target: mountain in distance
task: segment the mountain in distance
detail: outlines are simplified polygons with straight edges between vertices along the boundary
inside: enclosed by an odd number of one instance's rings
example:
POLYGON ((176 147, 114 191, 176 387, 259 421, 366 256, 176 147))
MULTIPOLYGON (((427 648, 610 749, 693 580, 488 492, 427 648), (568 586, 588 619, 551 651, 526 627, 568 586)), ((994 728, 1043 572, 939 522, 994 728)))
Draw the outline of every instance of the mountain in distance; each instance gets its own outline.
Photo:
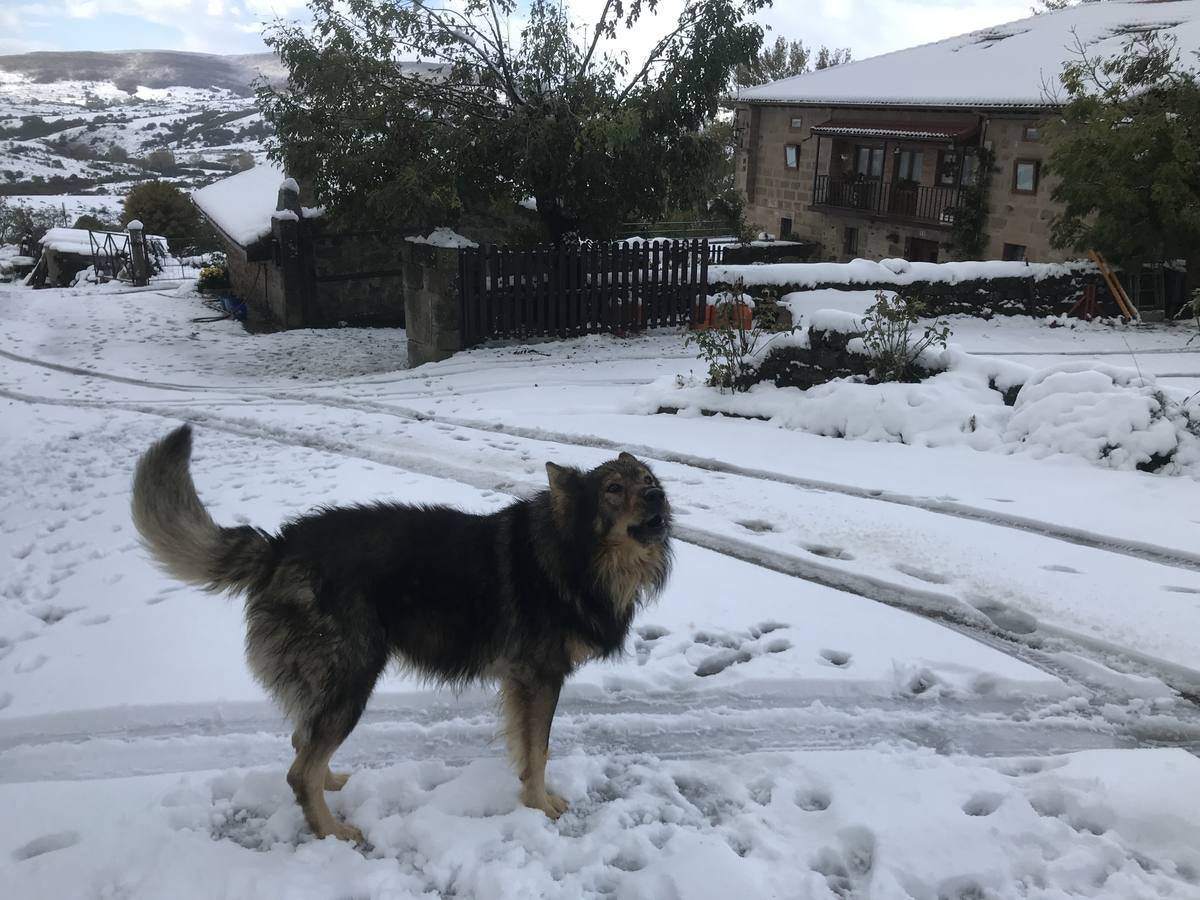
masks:
POLYGON ((273 53, 223 55, 161 50, 136 50, 115 52, 49 51, 0 55, 0 197, 102 196, 114 199, 124 195, 132 184, 151 178, 166 178, 188 190, 263 161, 269 128, 254 103, 254 84, 261 78, 278 85, 286 80, 285 68, 273 53))
POLYGON ((286 76, 282 63, 270 52, 225 56, 213 54, 158 50, 108 51, 43 51, 0 56, 0 71, 24 77, 37 84, 51 84, 57 82, 105 82, 130 95, 135 94, 139 86, 155 89, 178 87, 225 90, 240 96, 251 97, 255 80, 261 76, 274 83, 282 82, 286 76))

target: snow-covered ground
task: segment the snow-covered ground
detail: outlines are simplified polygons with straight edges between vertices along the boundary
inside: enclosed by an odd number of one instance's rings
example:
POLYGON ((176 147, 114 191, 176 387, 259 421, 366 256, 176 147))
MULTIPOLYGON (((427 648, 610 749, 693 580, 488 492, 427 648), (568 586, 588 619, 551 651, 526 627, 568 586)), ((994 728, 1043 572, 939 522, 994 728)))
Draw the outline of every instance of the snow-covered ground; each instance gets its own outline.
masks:
MULTIPOLYGON (((402 331, 346 329, 249 336, 234 322, 193 323, 211 312, 189 292, 1 287, 0 299, 0 599, 0 808, 21 812, 0 817, 0 877, 6 896, 237 897, 844 897, 925 900, 1195 897, 1200 895, 1200 719, 1193 701, 1200 689, 1200 484, 1191 478, 1102 469, 1070 457, 1037 458, 823 438, 754 421, 631 413, 635 395, 658 378, 702 370, 677 333, 482 349, 409 372, 402 331), (370 849, 311 840, 284 780, 289 729, 245 671, 239 604, 175 584, 150 565, 128 523, 128 484, 137 453, 181 419, 197 423, 197 486, 219 520, 272 526, 315 505, 387 498, 490 510, 541 484, 545 460, 591 466, 625 446, 647 459, 666 483, 679 517, 678 566, 666 594, 639 618, 624 661, 587 667, 566 689, 552 740, 551 782, 574 806, 555 824, 518 805, 487 690, 451 694, 391 673, 334 764, 357 772, 331 805, 368 834, 370 849)), ((960 342, 1105 362, 1117 332, 994 319, 960 342)), ((1169 348, 1200 379, 1186 329, 1162 327, 1121 332, 1141 358, 1169 348)))

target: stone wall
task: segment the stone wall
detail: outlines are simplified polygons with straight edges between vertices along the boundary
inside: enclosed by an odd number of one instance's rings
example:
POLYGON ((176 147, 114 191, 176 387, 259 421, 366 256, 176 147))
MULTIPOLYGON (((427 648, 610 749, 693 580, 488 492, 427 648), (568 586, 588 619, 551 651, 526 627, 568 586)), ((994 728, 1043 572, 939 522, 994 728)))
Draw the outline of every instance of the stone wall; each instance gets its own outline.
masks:
MULTIPOLYGON (((1082 295, 1087 285, 1097 285, 1098 308, 1100 316, 1117 316, 1119 312, 1098 272, 1092 269, 1078 268, 1067 274, 1037 280, 1033 277, 978 279, 956 282, 922 282, 900 285, 893 283, 827 283, 791 285, 745 283, 744 290, 756 299, 767 296, 781 297, 791 292, 826 289, 865 291, 891 291, 904 298, 923 301, 931 315, 967 314, 986 318, 996 315, 1058 316, 1067 313, 1082 295)), ((709 286, 709 293, 732 289, 732 285, 714 281, 709 286)))
POLYGON ((347 324, 403 327, 405 323, 404 284, 400 245, 405 241, 398 233, 370 232, 324 234, 315 228, 307 239, 314 285, 309 322, 314 327, 347 324))
POLYGON ((409 368, 448 358, 462 347, 459 290, 459 250, 405 241, 399 249, 404 269, 405 313, 407 325, 409 368))

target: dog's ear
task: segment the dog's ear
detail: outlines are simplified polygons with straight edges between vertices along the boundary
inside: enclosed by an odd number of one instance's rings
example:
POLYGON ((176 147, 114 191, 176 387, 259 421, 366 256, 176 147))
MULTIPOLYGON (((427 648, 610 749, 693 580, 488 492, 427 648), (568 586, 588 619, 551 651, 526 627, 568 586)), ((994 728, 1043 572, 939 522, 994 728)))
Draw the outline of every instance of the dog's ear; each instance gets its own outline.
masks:
POLYGON ((625 451, 623 451, 619 454, 618 459, 620 462, 629 463, 640 465, 640 461, 631 454, 625 451))
POLYGON ((553 493, 557 493, 565 491, 569 489, 575 470, 570 468, 559 466, 552 462, 546 462, 546 469, 550 488, 553 493))

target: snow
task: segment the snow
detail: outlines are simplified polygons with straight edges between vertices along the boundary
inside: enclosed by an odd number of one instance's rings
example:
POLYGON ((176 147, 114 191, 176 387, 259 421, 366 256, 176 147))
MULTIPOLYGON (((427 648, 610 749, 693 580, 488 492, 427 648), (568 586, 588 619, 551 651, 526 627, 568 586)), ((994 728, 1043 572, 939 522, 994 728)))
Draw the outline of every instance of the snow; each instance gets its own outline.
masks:
MULTIPOLYGON (((951 343, 947 348, 926 350, 924 361, 939 373, 916 384, 868 384, 853 380, 837 380, 805 390, 760 382, 744 394, 723 392, 694 379, 666 375, 637 393, 629 409, 650 414, 667 407, 687 415, 717 412, 764 419, 782 427, 848 440, 893 441, 925 447, 961 446, 1000 453, 1029 453, 1038 458, 1063 453, 1118 470, 1165 462, 1164 471, 1200 479, 1200 398, 1158 383, 1135 369, 1082 361, 1062 363, 1039 371, 1012 361, 973 356, 951 343), (1020 386, 1013 407, 1006 406, 999 390, 1020 386)), ((845 310, 816 310, 803 315, 802 324, 817 330, 856 335, 863 330, 863 319, 845 310)), ((755 355, 760 361, 780 342, 761 344, 755 355)), ((850 351, 863 353, 861 341, 850 341, 850 351)))
POLYGON ((478 247, 478 243, 456 232, 452 228, 446 227, 435 228, 428 236, 409 236, 406 240, 415 243, 429 245, 442 248, 471 248, 478 247))
POLYGON ((272 218, 276 210, 278 192, 286 176, 278 166, 270 162, 258 164, 252 168, 195 191, 192 195, 193 201, 203 214, 227 235, 242 246, 246 246, 270 234, 272 218))
POLYGON ((1056 328, 1031 320, 962 324, 937 394, 912 409, 929 420, 911 445, 835 440, 752 420, 629 414, 628 406, 649 384, 702 369, 680 331, 479 349, 406 372, 403 331, 347 329, 251 335, 232 322, 193 323, 208 311, 193 293, 85 288, 35 290, 0 286, 0 612, 0 806, 22 812, 0 818, 0 877, 12 896, 239 897, 698 897, 1061 898, 1194 898, 1200 865, 1199 773, 1194 706, 1171 685, 1198 684, 1194 637, 1200 630, 1200 555, 1195 554, 1196 480, 1097 467, 1070 453, 980 453, 963 445, 919 446, 940 433, 939 403, 967 405, 990 376, 1026 377, 1030 425, 1067 428, 1086 397, 1089 424, 1136 418, 1145 385, 1110 359, 1124 344, 1200 377, 1184 327, 1056 328), (283 776, 291 755, 287 725, 245 671, 241 604, 174 583, 148 561, 128 522, 129 479, 138 451, 181 419, 196 423, 195 482, 218 521, 271 527, 316 505, 390 499, 492 510, 543 484, 545 460, 590 467, 624 447, 648 459, 670 492, 678 520, 677 569, 662 599, 638 615, 625 659, 586 667, 567 685, 553 731, 549 783, 574 805, 557 823, 519 806, 488 690, 449 693, 391 671, 333 765, 355 773, 330 805, 369 835, 367 850, 310 838, 283 776), (1038 359, 968 352, 983 346, 1038 359))
POLYGON ((903 285, 927 282, 959 283, 966 281, 1016 277, 1039 281, 1093 268, 1092 263, 1036 263, 1001 261, 982 261, 931 263, 896 260, 875 261, 856 259, 848 263, 788 263, 709 266, 709 278, 712 283, 733 283, 739 279, 748 285, 791 286, 797 288, 814 288, 820 285, 889 284, 903 285))
MULTIPOLYGON (((125 232, 90 232, 85 229, 53 228, 48 230, 39 243, 45 248, 59 252, 91 256, 93 252, 93 235, 98 247, 103 250, 110 238, 114 247, 120 252, 126 251, 129 235, 125 232)), ((146 235, 146 241, 159 245, 164 255, 166 251, 166 238, 154 235, 146 235)), ((141 228, 141 223, 136 220, 128 224, 133 228, 141 228)))
POLYGON ((1044 107, 1063 100, 1059 77, 1065 63, 1077 60, 1079 44, 1096 60, 1117 54, 1136 31, 1152 28, 1176 40, 1184 59, 1200 47, 1200 0, 1172 0, 1168 2, 1108 2, 1084 3, 935 42, 740 90, 739 101, 786 102, 820 105, 890 105, 917 104, 928 107, 1044 107))

